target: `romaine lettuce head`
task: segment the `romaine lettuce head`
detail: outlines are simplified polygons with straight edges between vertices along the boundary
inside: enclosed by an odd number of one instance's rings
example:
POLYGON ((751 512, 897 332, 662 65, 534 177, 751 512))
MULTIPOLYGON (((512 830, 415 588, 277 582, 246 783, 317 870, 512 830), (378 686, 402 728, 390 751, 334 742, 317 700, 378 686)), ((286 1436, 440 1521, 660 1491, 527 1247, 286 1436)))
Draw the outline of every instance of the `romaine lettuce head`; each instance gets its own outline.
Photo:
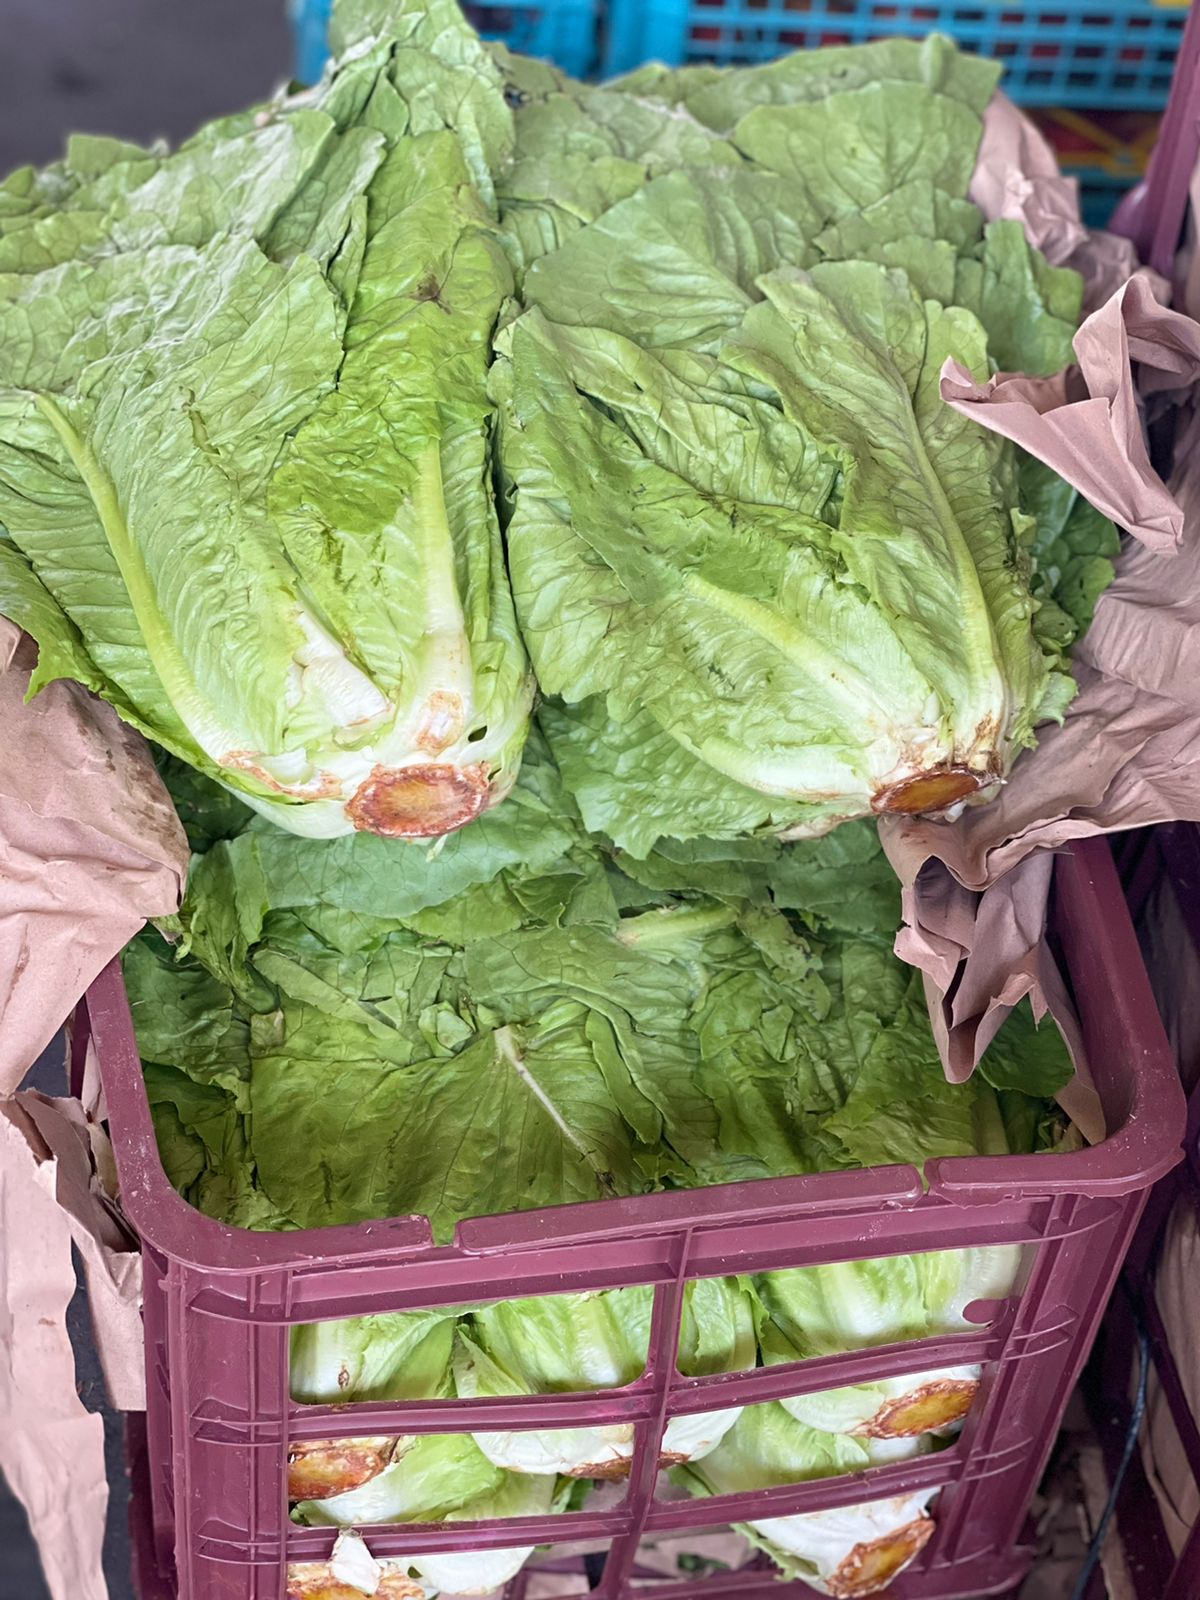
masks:
POLYGON ((762 830, 809 836, 867 812, 945 812, 992 795, 1041 719, 1060 716, 1073 692, 1064 654, 1111 571, 1112 528, 1087 516, 1072 523, 1068 574, 1061 508, 1022 470, 1017 449, 942 405, 938 377, 951 356, 982 378, 997 367, 1050 372, 1068 363, 1081 300, 1078 277, 1047 265, 1012 222, 985 224, 967 194, 994 71, 935 41, 924 47, 894 41, 860 51, 818 52, 740 74, 662 74, 600 91, 566 83, 536 85, 516 113, 516 163, 500 188, 504 222, 528 310, 501 335, 491 389, 501 409, 510 562, 519 618, 543 690, 563 700, 546 725, 589 826, 642 853, 656 837, 725 837, 762 830))
POLYGON ((290 1393, 295 1400, 305 1404, 335 1404, 429 1398, 450 1393, 450 1362, 453 1348, 455 1313, 449 1309, 367 1315, 294 1327, 290 1342, 290 1393))
MULTIPOLYGON (((767 1273, 755 1281, 765 1316, 760 1331, 761 1352, 767 1366, 965 1331, 973 1327, 964 1314, 969 1303, 1002 1300, 1012 1289, 1021 1257, 1018 1247, 982 1247, 973 1249, 854 1261, 767 1273)), ((974 1400, 982 1371, 978 1366, 955 1366, 786 1398, 780 1402, 797 1420, 824 1431, 877 1438, 895 1438, 956 1431, 974 1400)))
MULTIPOLYGON (((653 1303, 652 1286, 640 1285, 614 1290, 534 1297, 477 1309, 460 1330, 454 1368, 457 1391, 463 1398, 564 1393, 626 1386, 642 1375, 648 1354, 653 1303)), ((621 1478, 628 1473, 634 1449, 634 1425, 618 1424, 607 1427, 475 1434, 478 1445, 493 1463, 516 1472, 560 1472, 572 1477, 621 1478)), ((678 1361, 685 1376, 751 1369, 758 1360, 752 1299, 736 1279, 697 1279, 686 1287, 678 1361)), ((697 1460, 716 1446, 741 1413, 739 1407, 672 1418, 664 1431, 661 1448, 664 1461, 697 1460)))
MULTIPOLYGON (((874 1500, 830 1510, 760 1519, 738 1527, 751 1541, 766 1551, 788 1577, 799 1578, 821 1593, 849 1598, 879 1593, 921 1551, 934 1529, 926 1510, 937 1491, 933 1488, 909 1495, 874 1500)), ((928 1439, 859 1439, 821 1432, 796 1420, 779 1404, 749 1406, 720 1445, 703 1461, 677 1471, 689 1491, 700 1496, 742 1493, 849 1473, 922 1454, 932 1447, 928 1439)))
MULTIPOLYGON (((293 1509, 294 1520, 308 1525, 349 1527, 383 1523, 428 1523, 544 1516, 562 1502, 554 1476, 518 1476, 505 1473, 489 1463, 468 1434, 408 1436, 397 1441, 391 1464, 362 1488, 330 1498, 303 1502, 293 1509)), ((514 1577, 533 1552, 533 1546, 509 1549, 418 1555, 394 1564, 418 1578, 428 1594, 451 1596, 488 1595, 514 1577)))
POLYGON ((77 678, 162 746, 293 832, 325 837, 360 830, 396 837, 438 836, 477 815, 512 787, 527 726, 532 691, 509 593, 489 477, 492 417, 485 384, 492 330, 512 283, 493 219, 488 161, 504 161, 512 130, 498 71, 448 0, 416 10, 390 6, 391 34, 360 39, 318 89, 209 126, 172 154, 101 140, 73 140, 58 167, 9 180, 0 229, 0 611, 32 633, 41 648, 33 690, 58 677, 77 678))

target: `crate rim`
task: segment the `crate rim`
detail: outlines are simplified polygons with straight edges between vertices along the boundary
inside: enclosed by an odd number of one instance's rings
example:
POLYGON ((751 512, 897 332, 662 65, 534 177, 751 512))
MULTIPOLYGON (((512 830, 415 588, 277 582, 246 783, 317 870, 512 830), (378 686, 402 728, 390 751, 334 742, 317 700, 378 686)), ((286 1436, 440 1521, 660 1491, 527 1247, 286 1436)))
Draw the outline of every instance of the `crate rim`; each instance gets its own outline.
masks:
POLYGON ((608 1240, 697 1232, 738 1222, 782 1222, 801 1215, 854 1216, 884 1209, 902 1213, 940 1201, 967 1208, 1060 1196, 1119 1196, 1148 1187, 1181 1160, 1185 1102, 1123 899, 1107 840, 1094 837, 1056 854, 1056 876, 1090 905, 1089 938, 1108 944, 1107 965, 1127 979, 1112 1001, 1125 1015, 1127 1037, 1142 1041, 1124 1121, 1108 1138, 1089 1148, 1054 1155, 939 1158, 926 1163, 927 1191, 916 1168, 899 1165, 714 1186, 466 1219, 457 1226, 452 1244, 436 1245, 425 1217, 407 1216, 289 1232, 259 1232, 216 1221, 195 1210, 171 1185, 161 1162, 118 957, 92 982, 83 1002, 99 1068, 120 1182, 120 1205, 145 1245, 173 1261, 215 1274, 316 1269, 328 1265, 366 1267, 373 1259, 403 1257, 419 1262, 486 1261, 488 1257, 608 1240))

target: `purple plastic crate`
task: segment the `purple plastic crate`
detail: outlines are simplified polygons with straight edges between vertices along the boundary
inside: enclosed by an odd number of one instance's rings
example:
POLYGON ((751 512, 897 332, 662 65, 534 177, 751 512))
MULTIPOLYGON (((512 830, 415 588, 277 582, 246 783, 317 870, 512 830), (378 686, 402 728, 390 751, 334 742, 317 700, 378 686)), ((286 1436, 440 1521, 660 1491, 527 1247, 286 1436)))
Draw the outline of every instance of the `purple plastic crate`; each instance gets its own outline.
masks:
MULTIPOLYGON (((282 1600, 288 1563, 328 1559, 335 1530, 293 1527, 286 1512, 286 1460, 293 1441, 359 1435, 636 1423, 636 1445, 626 1499, 614 1509, 484 1523, 371 1529, 368 1542, 376 1556, 601 1540, 609 1549, 597 1596, 628 1600, 641 1537, 851 1503, 939 1485, 935 1536, 888 1592, 898 1600, 967 1600, 1012 1589, 1031 1559, 1023 1538, 1028 1506, 1151 1186, 1178 1162, 1185 1106, 1108 845, 1089 840, 1055 862, 1055 929, 1076 997, 1110 1136, 1091 1149, 1053 1155, 933 1160, 925 1172, 900 1166, 728 1186, 465 1221, 450 1246, 434 1247, 423 1217, 283 1234, 238 1231, 198 1215, 170 1186, 160 1163, 123 985, 115 962, 95 981, 80 1009, 96 1049, 126 1208, 143 1241, 148 1402, 139 1566, 142 1600, 282 1600), (316 1407, 289 1399, 288 1338, 290 1324, 415 1307, 636 1284, 655 1284, 656 1306, 646 1373, 626 1389, 571 1396, 316 1407), (687 1278, 993 1243, 1027 1244, 1019 1287, 976 1332, 700 1380, 680 1377, 672 1359, 687 1278), (772 1399, 882 1375, 983 1361, 984 1382, 960 1438, 943 1452, 849 1476, 708 1501, 656 1500, 658 1441, 667 1415, 772 1399)), ((659 1600, 725 1600, 812 1594, 759 1568, 637 1588, 659 1600)))
MULTIPOLYGON (((1094 1423, 1102 1444, 1110 1474, 1117 1471, 1131 1420, 1130 1377, 1139 1324, 1146 1333, 1151 1361, 1193 1477, 1200 1485, 1200 1420, 1190 1406, 1155 1295, 1155 1275, 1167 1228, 1178 1204, 1190 1205, 1200 1218, 1200 1090, 1190 1096, 1184 1161, 1159 1182, 1149 1199, 1108 1314, 1087 1389, 1094 1423)), ((1172 1549, 1158 1504, 1142 1466, 1140 1451, 1131 1458, 1116 1504, 1117 1522, 1137 1600, 1200 1600, 1200 1521, 1193 1526, 1189 1539, 1177 1556, 1172 1549)), ((1172 884, 1193 942, 1200 951, 1200 828, 1188 822, 1153 829, 1131 842, 1126 861, 1126 895, 1135 916, 1164 875, 1172 884)))
POLYGON ((1170 279, 1187 212, 1189 184, 1200 153, 1200 8, 1190 7, 1173 75, 1171 90, 1145 180, 1129 192, 1116 211, 1110 227, 1135 242, 1142 260, 1170 279))

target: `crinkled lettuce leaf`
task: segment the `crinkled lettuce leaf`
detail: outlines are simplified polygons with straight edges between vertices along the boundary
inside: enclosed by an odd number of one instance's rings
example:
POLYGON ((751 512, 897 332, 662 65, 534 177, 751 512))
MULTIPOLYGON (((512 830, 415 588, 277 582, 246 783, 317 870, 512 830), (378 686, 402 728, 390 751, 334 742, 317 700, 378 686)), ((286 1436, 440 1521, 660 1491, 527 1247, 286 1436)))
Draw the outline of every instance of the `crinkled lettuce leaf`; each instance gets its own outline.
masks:
POLYGON ((995 1071, 947 1086, 913 977, 891 952, 897 895, 870 824, 794 846, 772 838, 667 843, 639 858, 584 833, 544 749, 536 739, 511 800, 433 849, 361 836, 323 845, 287 835, 258 820, 195 857, 175 948, 147 932, 126 953, 126 977, 167 1170, 192 1203, 241 1226, 318 1226, 395 1215, 427 1215, 439 1241, 472 1215, 875 1163, 1037 1146, 1051 1134, 1045 1105, 1062 1080, 1049 1029, 995 1045, 995 1071))
MULTIPOLYGON (((1011 513, 1016 480, 1007 446, 942 405, 937 387, 942 362, 952 351, 986 371, 986 336, 971 313, 918 300, 905 274, 870 263, 830 263, 758 276, 755 302, 739 287, 736 250, 722 270, 723 302, 681 293, 688 358, 679 357, 671 324, 661 335, 672 348, 647 350, 642 319, 653 298, 613 299, 603 328, 574 328, 532 310, 501 339, 512 368, 492 377, 505 409, 504 459, 515 488, 508 534, 515 597, 542 687, 570 704, 549 726, 588 824, 640 852, 660 833, 684 837, 824 825, 886 805, 925 775, 964 774, 959 792, 994 781, 1024 744, 1063 666, 1033 630, 1028 551, 1011 513)), ((536 299, 543 272, 533 269, 525 291, 536 299)))

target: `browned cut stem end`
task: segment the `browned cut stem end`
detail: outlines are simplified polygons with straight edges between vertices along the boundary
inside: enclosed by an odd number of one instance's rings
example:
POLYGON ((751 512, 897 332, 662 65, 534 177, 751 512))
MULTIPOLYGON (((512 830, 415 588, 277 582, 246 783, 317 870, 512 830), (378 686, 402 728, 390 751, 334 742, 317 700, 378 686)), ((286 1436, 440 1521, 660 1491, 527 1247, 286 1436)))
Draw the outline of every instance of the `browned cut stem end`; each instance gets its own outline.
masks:
POLYGON ((623 1481, 630 1476, 632 1463, 630 1458, 621 1458, 602 1462, 581 1464, 568 1470, 564 1475, 572 1478, 610 1482, 623 1481))
POLYGON ((347 805, 347 812, 356 830, 394 838, 433 838, 455 830, 476 818, 487 806, 489 792, 487 768, 481 763, 464 768, 443 764, 425 764, 394 768, 376 766, 347 805))
POLYGON ((890 1533, 875 1540, 857 1544, 842 1562, 829 1581, 829 1593, 841 1600, 855 1600, 880 1593, 921 1550, 932 1535, 934 1524, 928 1517, 921 1517, 894 1533, 890 1533))
POLYGON ((884 1405, 876 1415, 867 1430, 870 1436, 881 1438, 910 1437, 946 1428, 961 1422, 968 1412, 978 1389, 978 1382, 967 1379, 945 1379, 928 1382, 906 1395, 884 1405))
POLYGON ((877 813, 912 815, 940 811, 966 798, 989 782, 988 776, 961 766, 938 768, 912 777, 875 794, 871 808, 877 813))
MULTIPOLYGON (((625 1457, 600 1463, 589 1463, 571 1469, 564 1474, 573 1478, 612 1482, 624 1481, 631 1475, 632 1457, 625 1457)), ((660 1453, 659 1466, 664 1470, 672 1466, 686 1463, 690 1458, 684 1453, 665 1451, 660 1453)))
MULTIPOLYGON (((295 1564, 289 1568, 287 1594, 288 1600, 364 1600, 362 1591, 334 1577, 327 1564, 295 1564)), ((373 1600, 427 1600, 426 1590, 419 1584, 401 1574, 390 1572, 383 1575, 373 1600)))
POLYGON ((361 1487, 379 1474, 390 1463, 396 1442, 390 1438, 361 1438, 336 1441, 316 1441, 294 1445, 289 1454, 288 1467, 288 1495, 291 1502, 326 1498, 361 1487))

